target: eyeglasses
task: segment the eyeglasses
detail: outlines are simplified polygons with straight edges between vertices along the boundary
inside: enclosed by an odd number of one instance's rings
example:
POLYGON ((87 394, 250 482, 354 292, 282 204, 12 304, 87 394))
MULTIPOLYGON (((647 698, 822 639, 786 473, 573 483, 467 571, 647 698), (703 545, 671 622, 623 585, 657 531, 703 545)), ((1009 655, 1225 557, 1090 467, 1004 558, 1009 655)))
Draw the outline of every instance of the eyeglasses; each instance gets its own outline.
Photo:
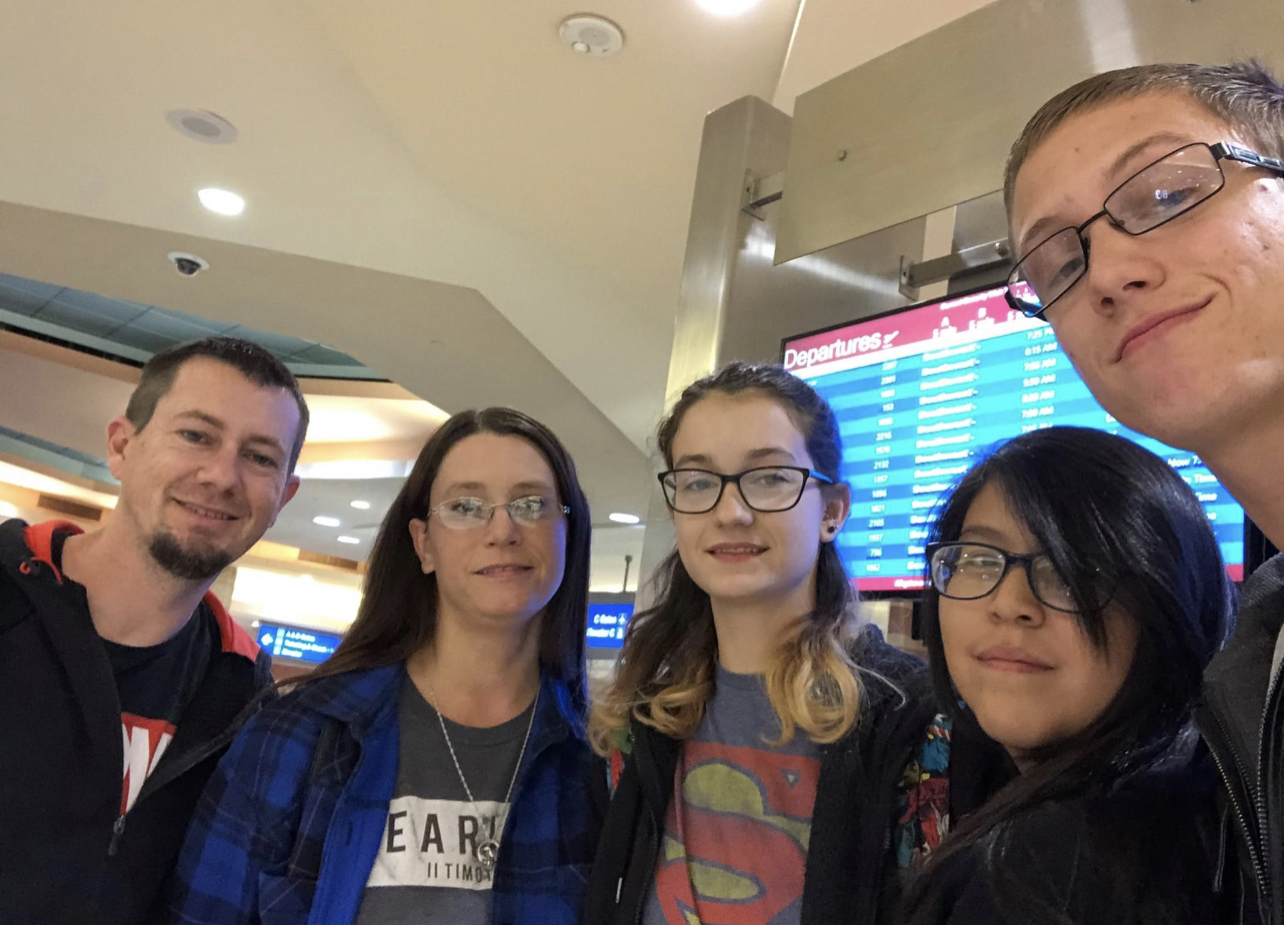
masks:
MULTIPOLYGON (((988 544, 965 542, 929 544, 927 551, 932 585, 941 596, 958 600, 975 600, 988 596, 996 590, 1012 567, 1018 565, 1024 569, 1029 586, 1036 599, 1050 608, 1064 612, 1077 612, 1081 609, 1071 589, 1046 554, 1019 555, 988 544)), ((1090 598, 1088 602, 1094 610, 1105 606, 1113 595, 1113 584, 1101 576, 1086 583, 1090 598)))
POLYGON ((533 495, 515 499, 506 503, 491 504, 479 498, 465 497, 448 500, 429 510, 427 517, 436 516, 443 526, 457 530, 475 529, 486 525, 492 520, 495 509, 506 508, 511 521, 522 527, 533 527, 555 518, 558 514, 569 515, 570 509, 542 496, 533 495))
POLYGON ((1135 237, 1160 227, 1213 196, 1226 185, 1221 160, 1232 160, 1284 174, 1284 160, 1267 157, 1227 142, 1211 145, 1200 143, 1185 146, 1149 164, 1119 185, 1104 201, 1103 209, 1078 226, 1061 229, 1032 247, 1009 273, 1007 299, 1010 305, 1028 317, 1039 317, 1085 275, 1088 265, 1090 244, 1082 233, 1097 220, 1107 215, 1116 227, 1135 237))
POLYGON ((735 483, 747 507, 759 512, 779 512, 791 509, 799 503, 810 478, 825 484, 834 484, 834 480, 809 468, 785 466, 754 467, 736 474, 727 475, 703 469, 683 468, 666 471, 658 476, 669 508, 676 513, 696 514, 711 511, 718 505, 728 484, 735 483))

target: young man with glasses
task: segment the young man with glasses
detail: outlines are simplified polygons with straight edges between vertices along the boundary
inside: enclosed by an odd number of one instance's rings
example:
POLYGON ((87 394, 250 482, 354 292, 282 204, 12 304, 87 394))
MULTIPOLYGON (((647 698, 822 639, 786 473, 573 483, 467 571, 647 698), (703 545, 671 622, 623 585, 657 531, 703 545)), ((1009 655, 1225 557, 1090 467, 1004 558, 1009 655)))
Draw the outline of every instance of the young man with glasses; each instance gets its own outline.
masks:
MULTIPOLYGON (((1284 544, 1284 495, 1276 471, 1284 454, 1284 88, 1261 66, 1152 65, 1100 74, 1063 92, 1043 106, 1014 145, 1004 185, 1016 263, 1010 297, 1015 306, 1052 324, 1060 343, 1097 399, 1126 426, 1199 454, 1272 542, 1284 544)), ((1284 924, 1284 720, 1279 662, 1284 650, 1284 561, 1276 557, 1248 581, 1236 636, 1209 669, 1200 725, 1224 779, 1230 819, 1238 832, 1246 903, 1259 902, 1262 921, 1284 924)))

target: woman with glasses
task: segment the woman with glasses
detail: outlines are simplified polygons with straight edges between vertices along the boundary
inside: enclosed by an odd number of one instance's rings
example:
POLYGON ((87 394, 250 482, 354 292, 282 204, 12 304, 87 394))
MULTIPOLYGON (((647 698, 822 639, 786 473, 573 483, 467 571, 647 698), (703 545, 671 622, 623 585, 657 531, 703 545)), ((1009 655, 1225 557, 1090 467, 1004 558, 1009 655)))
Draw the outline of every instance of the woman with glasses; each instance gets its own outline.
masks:
POLYGON ((237 736, 200 803, 178 865, 171 921, 186 923, 330 923, 350 925, 529 923, 576 925, 606 798, 605 769, 585 741, 584 643, 590 552, 590 513, 570 456, 549 429, 516 410, 493 408, 455 414, 427 442, 385 518, 369 558, 364 595, 354 624, 334 655, 283 697, 264 706, 237 736))
POLYGON ((612 761, 613 797, 590 884, 585 920, 590 925, 686 925, 727 921, 752 925, 873 921, 889 856, 886 845, 894 786, 879 787, 866 776, 881 716, 906 702, 894 683, 919 669, 919 662, 888 647, 874 628, 861 632, 855 624, 851 585, 834 545, 851 506, 848 487, 839 480, 841 446, 835 414, 812 388, 780 367, 734 363, 687 388, 658 432, 666 468, 660 477, 676 536, 676 549, 657 570, 655 603, 631 619, 613 682, 595 708, 590 729, 597 750, 612 761))
MULTIPOLYGON (((951 772, 971 759, 969 754, 948 755, 952 731, 976 725, 1005 748, 1015 767, 1015 778, 935 846, 919 845, 926 857, 905 896, 902 921, 914 925, 1010 923, 1205 923, 1213 921, 1217 827, 1213 774, 1190 722, 1203 670, 1228 633, 1234 595, 1205 513, 1188 485, 1163 460, 1127 439, 1091 429, 1058 427, 1030 432, 1005 444, 967 473, 941 506, 926 552, 930 579, 922 625, 942 714, 934 721, 923 752, 945 750, 951 772)), ((922 813, 928 801, 906 801, 922 813)))

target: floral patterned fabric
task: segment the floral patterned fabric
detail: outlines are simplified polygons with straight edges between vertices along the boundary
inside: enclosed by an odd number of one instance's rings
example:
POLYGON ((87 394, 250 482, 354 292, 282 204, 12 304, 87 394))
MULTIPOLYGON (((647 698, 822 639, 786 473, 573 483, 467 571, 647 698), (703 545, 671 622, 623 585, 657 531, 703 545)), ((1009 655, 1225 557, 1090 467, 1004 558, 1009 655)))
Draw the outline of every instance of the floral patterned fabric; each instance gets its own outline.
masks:
POLYGON ((900 783, 893 833, 893 842, 899 867, 905 868, 926 856, 938 846, 949 830, 949 771, 952 722, 947 716, 938 713, 927 727, 924 743, 906 768, 900 783))

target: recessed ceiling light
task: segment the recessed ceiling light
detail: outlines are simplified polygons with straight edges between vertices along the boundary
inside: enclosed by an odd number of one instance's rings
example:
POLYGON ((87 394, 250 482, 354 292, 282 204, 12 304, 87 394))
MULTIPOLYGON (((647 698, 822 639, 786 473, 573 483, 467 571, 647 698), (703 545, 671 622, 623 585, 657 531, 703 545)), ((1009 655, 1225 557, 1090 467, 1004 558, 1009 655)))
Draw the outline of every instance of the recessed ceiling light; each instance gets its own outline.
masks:
POLYGON ((699 6, 708 12, 721 16, 732 16, 741 14, 758 5, 761 0, 696 0, 699 6))
POLYGON ((245 207, 245 200, 237 194, 230 191, 217 188, 205 188, 198 191, 198 197, 207 210, 226 216, 236 216, 241 214, 245 207))
POLYGON ((351 545, 356 545, 360 543, 360 539, 356 537, 343 535, 336 538, 338 542, 351 545))
POLYGON ((318 516, 313 518, 313 522, 319 526, 328 527, 338 527, 341 523, 340 519, 332 516, 318 516))
POLYGON ((362 500, 355 500, 350 503, 351 508, 362 510, 369 510, 371 506, 370 502, 362 500))
POLYGON ((640 517, 625 513, 616 512, 608 515, 608 519, 614 522, 622 524, 634 525, 640 523, 640 517))
POLYGON ((229 144, 236 140, 239 131, 229 121, 214 113, 206 110, 176 109, 167 112, 164 117, 174 129, 191 139, 210 144, 229 144))

